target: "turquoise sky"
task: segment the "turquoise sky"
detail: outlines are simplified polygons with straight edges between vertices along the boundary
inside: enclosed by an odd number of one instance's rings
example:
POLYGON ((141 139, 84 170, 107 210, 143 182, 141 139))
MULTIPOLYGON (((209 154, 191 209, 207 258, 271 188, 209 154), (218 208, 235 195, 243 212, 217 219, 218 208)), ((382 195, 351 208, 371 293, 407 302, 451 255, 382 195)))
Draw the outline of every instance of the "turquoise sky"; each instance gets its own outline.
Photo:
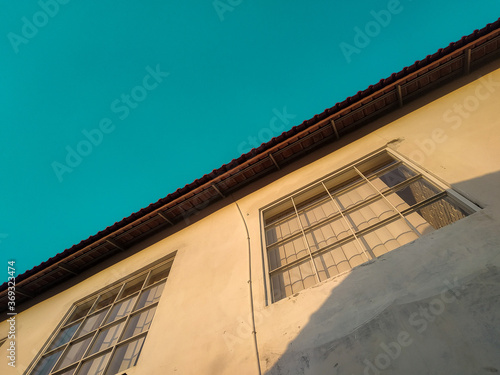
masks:
POLYGON ((497 19, 500 15, 499 0, 367 1, 344 2, 326 1, 252 1, 248 0, 118 1, 45 0, 24 2, 3 0, 0 23, 0 263, 14 258, 19 274, 220 166, 353 94, 497 19), (368 37, 359 36, 359 30, 369 33, 368 37))

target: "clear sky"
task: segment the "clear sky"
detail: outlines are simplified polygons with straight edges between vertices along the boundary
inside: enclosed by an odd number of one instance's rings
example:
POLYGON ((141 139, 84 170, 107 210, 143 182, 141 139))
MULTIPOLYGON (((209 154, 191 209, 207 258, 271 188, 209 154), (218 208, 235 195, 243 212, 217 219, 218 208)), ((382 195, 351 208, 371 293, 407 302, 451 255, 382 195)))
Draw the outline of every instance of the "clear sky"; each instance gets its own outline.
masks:
POLYGON ((228 162, 254 147, 378 81, 497 19, 500 15, 500 2, 496 0, 432 0, 333 1, 169 0, 120 1, 42 0, 38 1, 1 1, 0 30, 0 269, 10 259, 16 260, 17 272, 21 273, 228 162))

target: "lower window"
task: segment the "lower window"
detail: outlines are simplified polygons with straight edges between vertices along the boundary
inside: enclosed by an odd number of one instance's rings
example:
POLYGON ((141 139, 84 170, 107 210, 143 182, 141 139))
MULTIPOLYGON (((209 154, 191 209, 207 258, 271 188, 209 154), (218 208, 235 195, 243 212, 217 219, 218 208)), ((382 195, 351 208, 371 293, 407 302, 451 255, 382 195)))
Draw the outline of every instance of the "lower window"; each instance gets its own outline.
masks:
POLYGON ((136 364, 156 310, 157 304, 164 288, 173 260, 169 260, 165 263, 136 275, 100 293, 91 296, 84 301, 73 306, 70 312, 39 360, 29 374, 34 375, 112 375, 131 367, 136 364))
POLYGON ((272 301, 277 301, 315 284, 349 270, 356 266, 397 248, 424 235, 456 221, 476 211, 478 207, 437 181, 426 175, 416 167, 410 165, 388 151, 383 151, 345 168, 283 199, 263 211, 265 237, 272 301))

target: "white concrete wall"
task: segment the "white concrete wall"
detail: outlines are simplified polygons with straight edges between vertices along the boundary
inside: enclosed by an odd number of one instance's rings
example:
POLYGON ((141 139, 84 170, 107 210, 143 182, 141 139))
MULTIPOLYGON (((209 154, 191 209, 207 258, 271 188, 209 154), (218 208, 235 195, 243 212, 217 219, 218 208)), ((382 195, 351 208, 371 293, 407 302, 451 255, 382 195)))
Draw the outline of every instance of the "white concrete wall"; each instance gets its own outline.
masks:
MULTIPOLYGON (((246 188, 235 196, 248 226, 250 236, 253 295, 259 356, 263 374, 445 374, 484 374, 500 371, 500 273, 500 239, 498 232, 500 221, 500 123, 498 112, 500 101, 500 69, 492 70, 491 66, 470 74, 474 77, 490 72, 486 77, 467 83, 471 78, 464 78, 370 125, 372 132, 361 131, 318 151, 275 175, 246 188), (326 281, 274 304, 266 305, 265 275, 263 269, 260 209, 271 202, 387 144, 484 207, 481 211, 381 257, 346 274, 326 281), (467 108, 458 115, 452 112, 465 102, 467 108)), ((128 375, 151 374, 259 374, 250 322, 249 263, 246 229, 235 203, 227 197, 227 205, 174 234, 154 236, 157 242, 100 272, 17 315, 17 368, 10 368, 4 355, 0 363, 0 374, 22 374, 74 302, 177 250, 176 258, 137 366, 126 371, 128 375)), ((0 338, 6 335, 8 323, 4 320, 0 325, 0 338)))

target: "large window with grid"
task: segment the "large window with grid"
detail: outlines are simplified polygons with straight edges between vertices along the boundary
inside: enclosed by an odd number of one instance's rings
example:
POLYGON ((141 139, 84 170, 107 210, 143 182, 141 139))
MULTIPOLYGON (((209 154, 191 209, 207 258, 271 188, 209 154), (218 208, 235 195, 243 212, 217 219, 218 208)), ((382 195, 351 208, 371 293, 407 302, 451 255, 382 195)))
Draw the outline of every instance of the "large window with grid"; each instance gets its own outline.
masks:
POLYGON ((74 305, 42 355, 28 375, 113 375, 135 365, 138 359, 152 321, 160 297, 164 288, 173 261, 172 259, 149 270, 145 271, 90 297, 79 303, 74 305))
POLYGON ((479 208, 446 186, 388 150, 384 150, 351 165, 285 198, 263 210, 265 243, 272 301, 275 302, 322 281, 348 271, 354 267, 384 254, 435 230, 452 223, 474 212, 479 208))

